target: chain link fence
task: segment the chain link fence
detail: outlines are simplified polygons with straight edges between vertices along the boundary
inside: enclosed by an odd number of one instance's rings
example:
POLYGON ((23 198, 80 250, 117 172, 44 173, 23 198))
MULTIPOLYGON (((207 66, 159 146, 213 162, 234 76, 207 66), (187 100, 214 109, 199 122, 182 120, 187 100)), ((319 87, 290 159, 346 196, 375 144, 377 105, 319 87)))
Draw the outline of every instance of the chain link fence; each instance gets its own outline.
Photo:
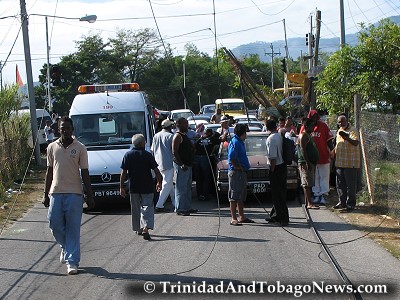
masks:
POLYGON ((384 213, 393 217, 400 218, 400 136, 399 115, 387 114, 365 111, 361 111, 360 116, 360 135, 362 158, 362 187, 357 198, 359 204, 366 203, 372 203, 384 213))

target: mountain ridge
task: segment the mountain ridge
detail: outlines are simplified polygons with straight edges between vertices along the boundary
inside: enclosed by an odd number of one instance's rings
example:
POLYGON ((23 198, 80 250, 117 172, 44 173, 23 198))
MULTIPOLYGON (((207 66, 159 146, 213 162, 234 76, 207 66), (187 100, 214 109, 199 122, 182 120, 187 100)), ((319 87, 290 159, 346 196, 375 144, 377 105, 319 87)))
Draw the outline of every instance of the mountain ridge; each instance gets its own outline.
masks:
MULTIPOLYGON (((258 55, 261 61, 266 62, 271 62, 271 56, 266 53, 271 53, 271 42, 275 53, 281 53, 273 55, 276 57, 285 57, 285 40, 278 40, 272 42, 258 41, 238 46, 232 49, 233 54, 237 57, 243 57, 249 55, 258 55)), ((290 38, 287 40, 289 55, 292 59, 297 60, 303 53, 303 56, 308 54, 308 46, 305 45, 306 39, 304 34, 304 37, 298 37, 290 38)), ((320 38, 320 51, 327 53, 332 53, 339 50, 340 42, 340 37, 336 37, 332 38, 320 38)), ((358 45, 358 32, 353 34, 346 34, 345 37, 346 44, 353 46, 358 45)), ((394 23, 400 25, 400 16, 393 16, 386 18, 394 23)), ((380 23, 375 23, 372 25, 376 26, 380 23)))

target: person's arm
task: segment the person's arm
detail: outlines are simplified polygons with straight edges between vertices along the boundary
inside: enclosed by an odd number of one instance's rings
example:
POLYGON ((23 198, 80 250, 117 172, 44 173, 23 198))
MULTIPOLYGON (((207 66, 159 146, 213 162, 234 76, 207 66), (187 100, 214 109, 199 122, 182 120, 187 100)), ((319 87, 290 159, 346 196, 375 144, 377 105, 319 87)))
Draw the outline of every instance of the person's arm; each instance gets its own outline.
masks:
POLYGON ((49 207, 50 204, 49 193, 51 186, 53 178, 53 168, 48 166, 46 172, 45 182, 44 197, 42 203, 45 207, 49 207))
POLYGON ((358 146, 359 144, 359 140, 357 139, 356 135, 352 130, 349 135, 346 135, 342 136, 344 140, 348 142, 352 145, 354 146, 358 146))
POLYGON ((124 183, 126 178, 127 170, 121 169, 120 180, 120 194, 124 199, 126 196, 126 192, 124 188, 124 183))
POLYGON ((155 174, 157 182, 156 187, 156 191, 159 192, 161 191, 162 182, 163 178, 162 175, 157 167, 156 166, 153 170, 155 174))
POLYGON ((185 166, 180 157, 179 152, 179 147, 183 140, 182 136, 179 134, 175 134, 173 139, 172 148, 172 153, 174 157, 175 162, 180 166, 183 171, 185 171, 187 170, 187 166, 185 166))
POLYGON ((300 143, 302 155, 306 162, 305 166, 307 169, 310 163, 306 149, 307 145, 310 141, 310 136, 304 132, 303 132, 300 137, 300 143))
POLYGON ((88 209, 90 209, 94 208, 95 204, 93 197, 93 191, 92 193, 90 178, 88 169, 81 169, 81 175, 82 179, 86 192, 86 197, 85 201, 88 207, 88 209))

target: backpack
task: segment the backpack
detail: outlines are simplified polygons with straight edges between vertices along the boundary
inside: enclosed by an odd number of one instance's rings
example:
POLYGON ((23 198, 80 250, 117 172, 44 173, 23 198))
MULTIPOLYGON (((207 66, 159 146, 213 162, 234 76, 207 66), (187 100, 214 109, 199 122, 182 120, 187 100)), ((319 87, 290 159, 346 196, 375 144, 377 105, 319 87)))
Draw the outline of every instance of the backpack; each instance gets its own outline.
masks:
POLYGON ((282 138, 282 158, 283 160, 286 165, 291 165, 293 161, 294 159, 295 161, 296 146, 293 140, 286 138, 284 134, 281 134, 282 138))

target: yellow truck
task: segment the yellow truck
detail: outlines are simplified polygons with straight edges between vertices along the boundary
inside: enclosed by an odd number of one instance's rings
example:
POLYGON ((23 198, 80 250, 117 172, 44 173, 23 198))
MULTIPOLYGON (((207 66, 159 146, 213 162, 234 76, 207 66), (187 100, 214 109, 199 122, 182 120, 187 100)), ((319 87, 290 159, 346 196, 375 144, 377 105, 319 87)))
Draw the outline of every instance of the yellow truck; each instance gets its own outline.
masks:
POLYGON ((237 98, 226 98, 224 99, 218 99, 215 101, 216 109, 221 109, 222 113, 222 114, 226 115, 227 114, 231 116, 242 115, 246 114, 246 110, 244 100, 237 98))

